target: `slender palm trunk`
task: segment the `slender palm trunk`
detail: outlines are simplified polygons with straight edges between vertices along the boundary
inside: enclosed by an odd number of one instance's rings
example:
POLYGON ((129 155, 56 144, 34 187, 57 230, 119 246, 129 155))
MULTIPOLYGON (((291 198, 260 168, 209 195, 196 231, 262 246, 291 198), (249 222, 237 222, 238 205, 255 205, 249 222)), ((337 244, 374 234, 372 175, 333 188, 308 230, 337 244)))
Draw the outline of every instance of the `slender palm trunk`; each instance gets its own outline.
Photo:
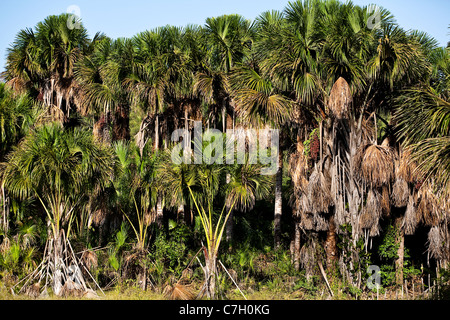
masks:
POLYGON ((336 229, 336 225, 334 220, 334 216, 333 214, 330 218, 329 223, 329 228, 327 232, 327 236, 325 244, 326 258, 327 269, 330 270, 334 267, 335 267, 337 260, 337 246, 336 229))
POLYGON ((404 232, 401 227, 402 225, 402 218, 400 217, 396 219, 395 224, 397 232, 398 232, 397 237, 398 244, 397 259, 395 262, 396 270, 396 284, 400 287, 403 283, 403 276, 404 254, 404 248, 405 236, 404 232))
POLYGON ((293 249, 294 249, 293 257, 294 267, 296 271, 300 270, 300 260, 301 240, 301 233, 300 220, 296 218, 295 225, 295 233, 293 249))
POLYGON ((281 228, 282 206, 282 186, 283 164, 283 155, 280 149, 279 152, 276 177, 275 192, 275 200, 274 223, 274 244, 275 250, 279 248, 281 244, 281 228))
MULTIPOLYGON (((229 217, 226 224, 226 240, 227 242, 231 242, 233 238, 233 233, 234 223, 233 218, 234 220, 234 210, 231 210, 229 217)), ((230 174, 227 174, 226 179, 226 183, 229 184, 231 180, 231 178, 230 174)), ((229 211, 229 207, 225 210, 229 211)))
POLYGON ((57 232, 54 236, 52 240, 53 246, 53 250, 52 254, 53 262, 51 267, 53 268, 53 278, 52 289, 55 295, 60 296, 62 291, 63 283, 62 285, 63 279, 63 274, 62 270, 63 264, 63 243, 62 238, 60 232, 57 232))
POLYGON ((9 213, 8 198, 5 191, 4 187, 2 185, 1 190, 1 201, 3 206, 2 207, 2 228, 4 233, 7 234, 8 234, 9 230, 9 213))
POLYGON ((159 150, 159 117, 160 116, 156 115, 155 122, 155 136, 154 147, 155 151, 159 150))
POLYGON ((205 255, 205 257, 206 261, 204 269, 205 277, 205 281, 204 286, 202 290, 204 294, 206 294, 207 298, 213 301, 216 297, 216 288, 217 266, 217 256, 213 255, 210 255, 209 253, 205 255))

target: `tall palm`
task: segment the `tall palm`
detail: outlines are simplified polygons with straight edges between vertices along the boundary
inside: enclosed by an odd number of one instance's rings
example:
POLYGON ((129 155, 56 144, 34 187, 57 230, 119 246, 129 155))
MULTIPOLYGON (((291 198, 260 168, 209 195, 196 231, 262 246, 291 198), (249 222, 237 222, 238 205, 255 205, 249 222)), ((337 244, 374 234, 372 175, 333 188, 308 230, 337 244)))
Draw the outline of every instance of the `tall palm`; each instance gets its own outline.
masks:
POLYGON ((192 187, 196 179, 196 172, 192 166, 184 163, 178 164, 172 163, 170 151, 166 151, 163 155, 158 168, 158 178, 166 193, 165 197, 167 201, 168 206, 178 209, 184 213, 184 217, 186 225, 191 225, 193 222, 193 217, 191 216, 191 212, 194 207, 194 204, 190 195, 189 187, 192 187))
MULTIPOLYGON (((8 86, 0 82, 0 162, 4 161, 6 156, 12 149, 23 137, 33 122, 36 110, 35 105, 31 98, 26 94, 15 94, 8 86)), ((1 180, 1 191, 0 196, 2 208, 2 219, 0 224, 2 229, 5 233, 8 233, 9 225, 9 198, 4 186, 3 180, 1 180)))
POLYGON ((67 20, 71 17, 68 13, 57 16, 50 16, 36 25, 35 30, 29 29, 20 31, 11 47, 8 51, 6 79, 14 84, 18 84, 30 88, 34 87, 40 94, 47 107, 52 108, 56 107, 59 119, 64 121, 70 116, 70 112, 78 109, 79 101, 79 88, 74 81, 74 67, 78 60, 91 49, 91 42, 88 37, 87 31, 82 25, 72 30, 68 28, 67 20))
MULTIPOLYGON (((159 120, 161 115, 167 108, 168 103, 172 102, 179 95, 185 94, 186 81, 189 84, 190 71, 189 60, 180 49, 182 45, 182 36, 183 30, 175 27, 164 27, 151 31, 147 31, 139 34, 132 40, 136 49, 135 58, 131 68, 131 72, 127 77, 124 82, 129 93, 133 106, 142 108, 147 114, 147 118, 142 123, 141 128, 137 136, 139 148, 143 149, 148 141, 147 134, 149 122, 153 122, 154 130, 154 150, 158 151, 160 147, 160 137, 161 129, 159 120), (148 121, 151 117, 155 121, 148 121)), ((162 221, 163 211, 163 202, 162 195, 159 195, 157 203, 157 211, 158 221, 162 221)), ((166 129, 165 136, 169 135, 166 129)))
MULTIPOLYGON (((224 191, 226 196, 226 207, 231 208, 234 202, 236 210, 243 212, 251 211, 254 207, 257 200, 266 199, 270 194, 272 190, 272 178, 269 176, 261 174, 262 165, 252 165, 248 163, 248 158, 246 164, 239 164, 229 165, 226 167, 227 183, 226 187, 224 191)), ((226 225, 226 240, 231 242, 233 238, 234 214, 234 210, 231 210, 226 225)))
POLYGON ((213 126, 217 125, 217 115, 221 112, 223 131, 227 129, 226 121, 228 113, 232 112, 231 100, 229 94, 228 76, 233 67, 249 58, 249 55, 253 40, 254 32, 252 24, 240 15, 225 15, 214 18, 207 18, 204 30, 204 39, 208 53, 203 66, 196 74, 196 78, 194 87, 194 91, 198 92, 205 102, 212 107, 212 115, 213 126))
MULTIPOLYGON (((253 69, 243 66, 234 71, 230 78, 233 90, 232 96, 235 103, 237 113, 242 119, 245 122, 253 123, 256 128, 263 128, 265 123, 279 129, 287 121, 294 103, 292 100, 280 93, 267 76, 263 76, 253 69)), ((277 168, 275 188, 274 232, 275 234, 274 243, 277 249, 281 243, 281 226, 282 204, 282 186, 283 164, 283 156, 282 151, 278 148, 277 161, 277 168)))
POLYGON ((75 68, 75 79, 80 86, 82 91, 81 106, 85 112, 94 115, 94 118, 99 119, 94 127, 94 134, 102 139, 107 141, 112 138, 113 141, 129 139, 129 114, 130 110, 126 88, 123 83, 130 70, 130 66, 132 62, 133 48, 131 41, 124 39, 119 39, 114 41, 108 38, 102 38, 97 41, 91 53, 83 57, 77 64, 75 68), (111 124, 113 126, 112 135, 108 128, 111 124))
POLYGON ((54 124, 39 127, 29 133, 25 138, 7 157, 7 161, 2 169, 2 176, 5 185, 9 192, 22 199, 36 197, 47 215, 49 226, 49 238, 47 256, 43 259, 49 259, 53 278, 52 288, 57 295, 61 293, 62 283, 62 275, 69 261, 62 261, 66 239, 70 238, 71 226, 73 219, 91 188, 96 185, 102 185, 110 179, 114 160, 111 150, 95 141, 90 133, 85 130, 64 131, 59 125, 54 124))

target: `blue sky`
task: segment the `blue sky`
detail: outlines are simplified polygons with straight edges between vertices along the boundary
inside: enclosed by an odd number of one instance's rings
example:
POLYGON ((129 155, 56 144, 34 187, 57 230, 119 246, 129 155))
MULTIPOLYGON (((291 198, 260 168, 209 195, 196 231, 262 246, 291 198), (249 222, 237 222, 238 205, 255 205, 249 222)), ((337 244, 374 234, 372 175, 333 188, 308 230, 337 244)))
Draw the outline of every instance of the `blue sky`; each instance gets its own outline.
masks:
MULTIPOLYGON (((282 10, 287 4, 289 0, 227 0, 223 1, 213 0, 113 0, 51 0, 24 0, 2 2, 0 16, 0 72, 4 69, 6 49, 13 41, 18 31, 27 27, 33 27, 49 15, 66 12, 71 5, 80 7, 83 23, 92 37, 97 31, 102 31, 112 38, 123 37, 130 37, 142 31, 169 24, 179 26, 184 26, 190 23, 195 24, 203 24, 206 18, 225 14, 238 13, 252 20, 262 12, 273 9, 282 10)), ((436 38, 443 47, 450 39, 448 26, 450 25, 450 0, 354 0, 354 4, 363 5, 374 3, 386 8, 392 12, 401 26, 406 29, 416 29, 424 31, 436 38)))

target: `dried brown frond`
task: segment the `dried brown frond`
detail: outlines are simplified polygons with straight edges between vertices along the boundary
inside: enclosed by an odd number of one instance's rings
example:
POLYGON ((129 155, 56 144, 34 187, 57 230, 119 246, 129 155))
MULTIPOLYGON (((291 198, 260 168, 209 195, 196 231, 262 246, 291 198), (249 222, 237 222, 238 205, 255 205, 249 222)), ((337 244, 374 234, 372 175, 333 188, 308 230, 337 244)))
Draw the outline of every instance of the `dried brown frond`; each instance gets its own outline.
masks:
POLYGON ((107 215, 107 211, 103 209, 97 209, 93 214, 92 218, 92 222, 97 226, 101 225, 105 222, 107 215))
POLYGON ((306 196, 308 201, 308 205, 306 211, 314 214, 321 213, 328 213, 330 208, 333 204, 333 200, 330 191, 330 187, 325 178, 322 172, 320 172, 316 167, 310 177, 309 182, 306 188, 306 196))
POLYGON ((163 293, 166 298, 170 300, 176 300, 187 301, 194 300, 196 296, 192 287, 192 285, 185 285, 178 282, 174 285, 167 285, 164 290, 163 293))
POLYGON ((314 230, 314 222, 313 215, 304 211, 300 211, 300 215, 301 219, 300 224, 301 228, 308 231, 314 230))
POLYGON ((342 230, 338 227, 347 223, 347 219, 348 213, 345 209, 344 199, 341 195, 337 200, 335 208, 335 213, 334 217, 336 226, 338 226, 337 230, 339 234, 339 232, 342 230))
POLYGON ((40 284, 38 283, 36 283, 32 285, 27 287, 25 291, 25 294, 30 297, 35 299, 39 297, 40 295, 40 284))
POLYGON ((329 223, 327 219, 321 214, 319 213, 315 213, 317 214, 313 214, 313 218, 314 228, 315 231, 327 231, 329 228, 329 223))
POLYGON ((61 296, 65 298, 72 297, 83 297, 83 296, 85 292, 80 285, 69 279, 65 282, 65 283, 61 291, 61 296))
POLYGON ((393 186, 391 196, 392 202, 395 207, 399 208, 407 206, 409 197, 410 196, 408 184, 406 181, 401 178, 397 177, 397 178, 393 186))
POLYGON ((306 272, 306 276, 310 276, 314 274, 314 270, 316 266, 316 250, 315 245, 313 240, 308 240, 308 242, 300 249, 299 260, 302 267, 306 272))
POLYGON ((304 157, 303 151, 299 151, 293 153, 290 158, 289 163, 289 171, 292 178, 293 188, 294 189, 290 201, 293 208, 293 212, 295 216, 300 216, 300 211, 303 210, 303 201, 302 196, 305 191, 308 184, 308 180, 306 178, 306 174, 307 164, 304 157))
POLYGON ((377 145, 363 145, 358 150, 354 160, 355 167, 363 180, 371 186, 379 188, 385 185, 389 185, 393 179, 394 175, 394 159, 392 150, 390 148, 377 145))
POLYGON ((416 162, 412 160, 411 153, 410 149, 400 150, 400 156, 398 161, 396 161, 395 174, 396 177, 405 181, 408 183, 412 183, 416 182, 419 178, 419 172, 416 170, 417 166, 416 162))
POLYGON ((88 270, 96 269, 98 266, 98 258, 95 252, 94 252, 90 250, 86 250, 88 251, 84 251, 81 257, 81 262, 85 265, 88 270))
POLYGON ((431 185, 429 183, 425 183, 418 192, 418 196, 420 200, 417 210, 418 210, 418 217, 419 221, 423 221, 425 225, 433 227, 438 225, 440 221, 440 214, 441 208, 439 205, 439 200, 433 192, 431 185))
POLYGON ((428 247, 428 251, 430 255, 431 258, 440 259, 444 257, 445 250, 444 249, 445 235, 442 231, 438 226, 433 226, 430 230, 429 234, 428 235, 428 241, 427 243, 428 247))
POLYGON ((352 102, 352 94, 348 82, 344 78, 340 77, 334 84, 330 94, 328 105, 329 109, 334 116, 338 119, 342 119, 348 117, 352 102))
POLYGON ((369 234, 370 237, 376 237, 380 235, 381 229, 379 221, 371 227, 369 234))
POLYGON ((414 234, 416 229, 419 222, 417 218, 417 209, 416 209, 413 196, 409 196, 409 198, 407 208, 404 217, 403 224, 402 226, 405 232, 405 235, 412 235, 414 234))
POLYGON ((377 226, 382 215, 382 211, 380 201, 380 195, 377 191, 369 190, 367 197, 366 203, 363 209, 359 220, 361 229, 371 229, 375 226, 377 226))

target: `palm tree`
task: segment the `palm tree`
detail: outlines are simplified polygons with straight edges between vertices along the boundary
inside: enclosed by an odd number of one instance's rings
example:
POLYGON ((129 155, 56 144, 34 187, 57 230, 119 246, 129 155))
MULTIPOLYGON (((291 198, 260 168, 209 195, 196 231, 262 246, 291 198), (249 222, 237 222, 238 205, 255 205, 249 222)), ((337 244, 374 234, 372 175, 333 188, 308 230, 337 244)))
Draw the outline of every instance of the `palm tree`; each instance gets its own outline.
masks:
POLYGON ((208 53, 200 70, 196 71, 194 89, 212 109, 211 112, 213 126, 217 127, 217 114, 221 111, 223 132, 227 129, 227 115, 233 112, 229 93, 228 76, 233 67, 243 62, 248 58, 253 40, 253 27, 250 22, 239 15, 226 15, 207 19, 204 29, 204 39, 208 53))
POLYGON ((25 138, 6 158, 7 162, 2 169, 2 176, 5 186, 11 194, 23 200, 33 196, 38 200, 47 214, 49 229, 48 249, 44 258, 49 265, 53 280, 52 287, 55 294, 60 295, 62 287, 62 276, 70 261, 60 260, 67 256, 66 239, 70 238, 72 222, 83 200, 93 186, 103 184, 110 179, 114 160, 111 150, 95 141, 88 131, 77 129, 73 131, 64 131, 58 124, 40 126, 29 133, 25 138))
MULTIPOLYGON (((34 120, 36 108, 31 98, 26 94, 19 94, 15 95, 13 91, 6 86, 4 83, 0 83, 0 119, 2 119, 0 126, 0 162, 4 161, 6 156, 11 150, 14 145, 24 136, 34 120)), ((2 207, 2 213, 1 228, 7 235, 9 228, 9 198, 5 189, 3 180, 2 179, 0 196, 2 207)))
MULTIPOLYGON (((160 115, 167 106, 168 101, 174 94, 174 86, 177 82, 176 78, 178 71, 182 78, 183 60, 180 65, 178 64, 180 55, 176 55, 177 49, 177 41, 179 37, 180 30, 174 27, 164 27, 151 31, 147 31, 139 34, 132 40, 137 52, 131 68, 131 72, 127 77, 124 82, 127 87, 133 106, 142 108, 148 115, 146 119, 142 122, 141 128, 137 136, 139 147, 142 151, 148 141, 146 137, 147 128, 150 118, 154 117, 154 150, 158 151, 160 147, 160 132, 161 130, 159 121, 160 115)), ((156 207, 157 215, 157 220, 162 224, 163 212, 163 200, 162 195, 159 195, 156 207)))
MULTIPOLYGON (((241 67, 234 72, 230 77, 233 90, 232 96, 236 106, 236 110, 243 122, 252 123, 255 127, 260 128, 263 123, 274 125, 277 128, 281 128, 288 118, 294 102, 279 92, 267 76, 262 76, 252 69, 247 67, 241 67)), ((281 226, 282 204, 282 186, 283 164, 283 155, 281 150, 278 150, 277 159, 277 168, 275 188, 274 234, 275 232, 274 243, 277 249, 281 243, 281 226)))
MULTIPOLYGON (((227 209, 231 208, 233 203, 235 204, 235 208, 241 212, 247 212, 253 209, 257 200, 261 200, 267 198, 270 194, 272 190, 272 180, 270 176, 264 175, 261 174, 262 165, 252 165, 248 163, 248 158, 246 164, 239 164, 229 165, 225 168, 227 181, 225 190, 226 200, 226 207, 227 209)), ((233 238, 233 228, 234 224, 233 220, 234 214, 234 210, 231 210, 226 225, 226 241, 231 242, 233 238)))
MULTIPOLYGON (((79 88, 74 81, 74 67, 78 60, 92 49, 92 42, 88 39, 87 31, 82 25, 72 30, 68 28, 67 21, 70 17, 69 13, 56 16, 50 16, 37 24, 35 30, 26 29, 19 32, 14 43, 8 51, 7 63, 6 80, 12 84, 18 89, 23 88, 33 88, 49 109, 57 113, 56 118, 65 122, 70 116, 70 111, 79 109, 79 88)), ((93 42, 100 35, 97 34, 93 42)))
POLYGON ((395 100, 396 109, 394 115, 396 135, 409 157, 405 164, 412 167, 415 179, 411 180, 413 193, 417 195, 417 200, 408 205, 407 213, 413 213, 405 216, 405 227, 408 232, 413 232, 420 220, 431 227, 428 238, 428 251, 432 257, 441 260, 448 260, 450 249, 444 244, 448 243, 447 223, 445 221, 448 210, 449 187, 450 180, 449 169, 449 119, 450 115, 449 90, 450 52, 448 48, 437 48, 430 51, 429 55, 434 66, 427 84, 421 85, 406 89, 395 100), (407 218, 417 212, 418 219, 413 220, 407 218))
POLYGON ((158 179, 166 193, 165 197, 167 200, 168 207, 172 207, 178 209, 178 213, 183 212, 186 225, 192 225, 193 221, 193 217, 191 213, 194 206, 189 190, 190 185, 192 187, 194 182, 196 179, 196 171, 191 167, 193 166, 184 163, 178 164, 172 163, 170 151, 168 149, 162 156, 158 169, 158 179))
POLYGON ((94 134, 103 141, 109 141, 128 140, 130 136, 129 125, 129 115, 130 110, 127 91, 123 83, 130 70, 132 62, 130 59, 135 51, 130 40, 120 39, 114 41, 105 37, 98 39, 91 53, 83 57, 77 64, 74 71, 75 79, 81 88, 81 108, 87 113, 93 114, 98 120, 94 126, 94 134), (113 126, 112 136, 109 127, 111 122, 113 126))
POLYGON ((126 269, 136 269, 135 265, 139 265, 137 279, 142 289, 146 291, 147 283, 147 267, 144 262, 147 254, 148 244, 151 237, 149 229, 156 220, 157 217, 155 213, 154 206, 157 200, 158 189, 157 170, 158 164, 157 154, 151 155, 149 146, 145 147, 142 155, 140 149, 133 143, 127 143, 120 141, 114 145, 118 161, 118 166, 117 175, 114 181, 114 186, 117 196, 116 208, 121 211, 131 226, 136 238, 136 243, 131 252, 127 254, 126 262, 124 266, 126 274, 126 269))

